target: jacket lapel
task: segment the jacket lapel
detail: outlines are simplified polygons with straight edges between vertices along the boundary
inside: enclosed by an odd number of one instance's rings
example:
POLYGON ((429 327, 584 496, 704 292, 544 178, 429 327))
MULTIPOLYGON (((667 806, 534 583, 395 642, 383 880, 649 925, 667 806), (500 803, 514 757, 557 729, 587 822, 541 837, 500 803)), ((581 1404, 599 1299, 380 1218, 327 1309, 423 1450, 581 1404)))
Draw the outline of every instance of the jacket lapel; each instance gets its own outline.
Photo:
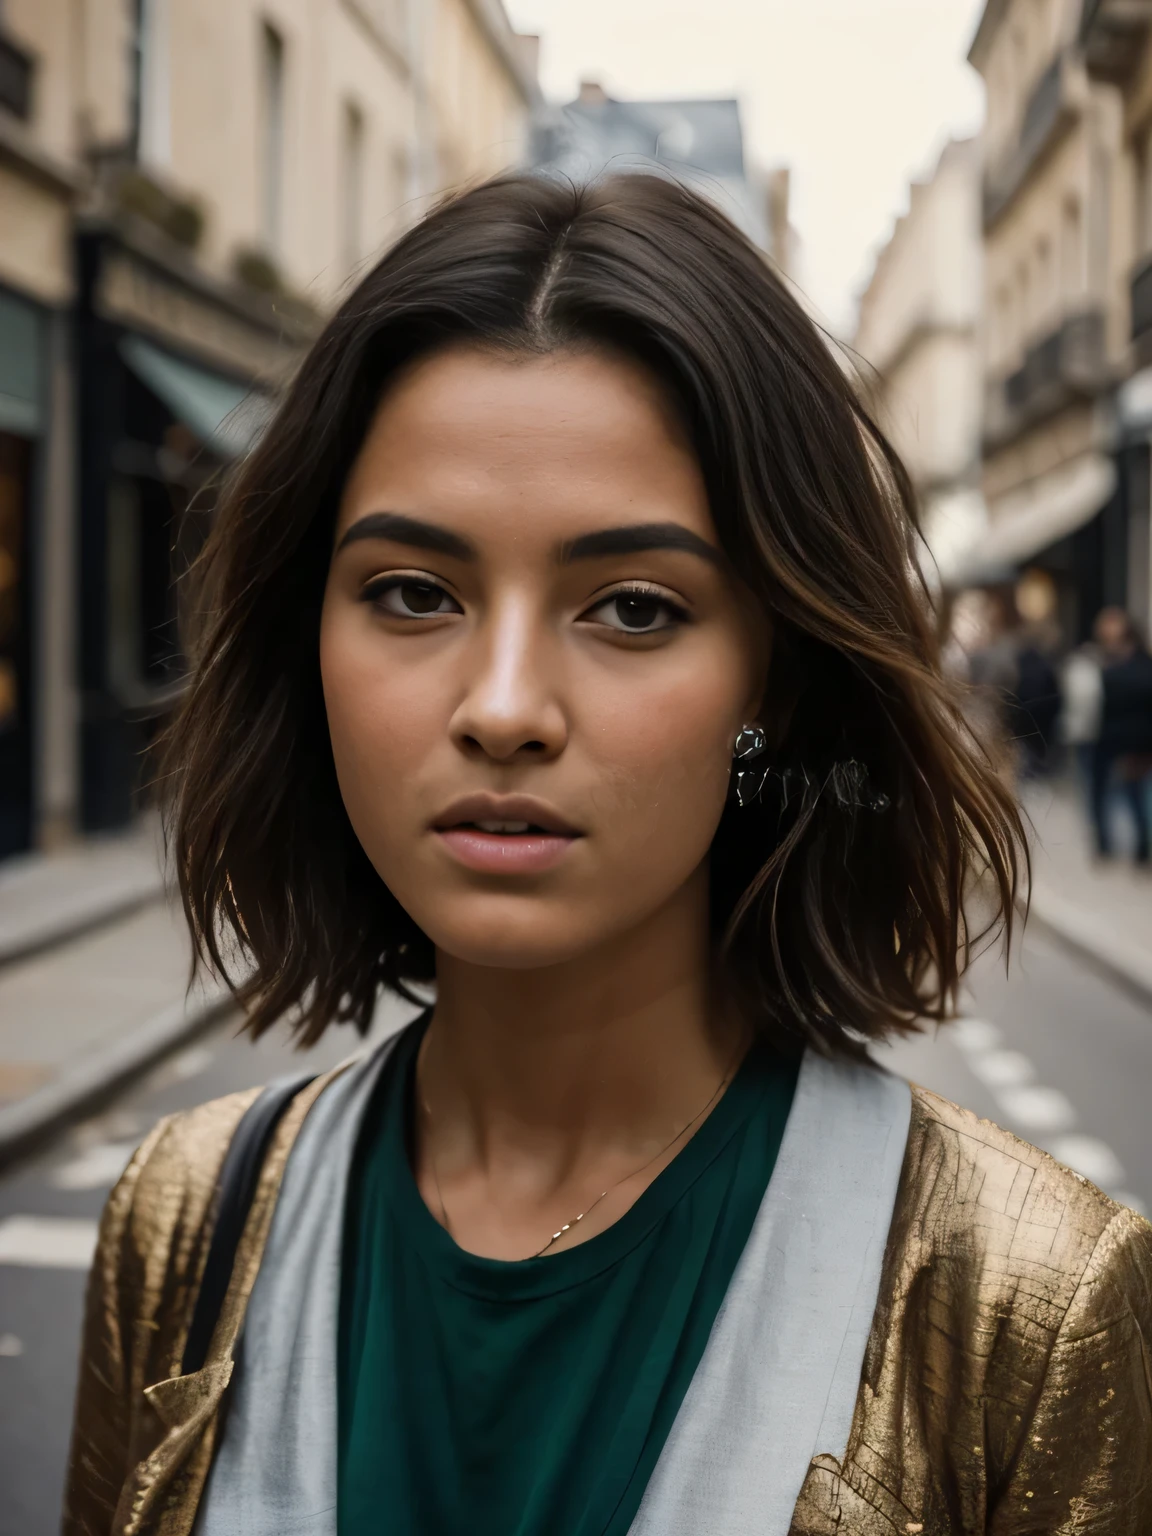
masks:
POLYGON ((131 1536, 146 1531, 162 1536, 189 1536, 211 1460, 220 1409, 233 1374, 235 1349, 262 1260, 290 1152, 312 1107, 325 1088, 345 1070, 345 1064, 318 1078, 299 1093, 285 1113, 268 1150, 245 1226, 236 1250, 231 1277, 204 1366, 198 1371, 160 1381, 143 1390, 156 1430, 151 1447, 126 1478, 112 1527, 112 1536, 131 1536))
POLYGON ((195 1528, 198 1536, 336 1536, 337 1444, 337 1360, 342 1240, 347 1183, 361 1122, 375 1085, 394 1044, 394 1037, 359 1061, 327 1089, 302 1128, 285 1171, 260 1272, 252 1287, 229 1395, 226 1432, 216 1450, 195 1528))

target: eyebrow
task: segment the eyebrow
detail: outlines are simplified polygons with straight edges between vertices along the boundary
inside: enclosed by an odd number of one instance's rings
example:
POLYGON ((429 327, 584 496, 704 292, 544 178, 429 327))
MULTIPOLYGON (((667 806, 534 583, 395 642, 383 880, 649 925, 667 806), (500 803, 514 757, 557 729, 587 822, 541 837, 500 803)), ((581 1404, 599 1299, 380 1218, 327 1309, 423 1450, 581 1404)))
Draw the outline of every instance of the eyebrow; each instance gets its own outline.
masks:
MULTIPOLYGON (((717 567, 723 567, 725 560, 722 551, 695 533, 679 524, 647 522, 594 531, 565 542, 558 549, 559 564, 662 549, 689 553, 717 567)), ((462 536, 439 525, 397 513, 375 512, 360 518, 346 530, 337 547, 338 551, 358 540, 383 539, 474 563, 478 553, 475 545, 462 536)))
POLYGON ((355 541, 371 539, 385 539, 412 547, 445 555, 463 561, 475 561, 477 554, 475 546, 462 536, 438 525, 396 513, 376 512, 360 518, 346 530, 337 547, 337 552, 355 541))
POLYGON ((718 548, 690 530, 676 523, 640 523, 585 534, 561 546, 560 563, 662 549, 686 552, 717 566, 724 566, 724 556, 718 548))

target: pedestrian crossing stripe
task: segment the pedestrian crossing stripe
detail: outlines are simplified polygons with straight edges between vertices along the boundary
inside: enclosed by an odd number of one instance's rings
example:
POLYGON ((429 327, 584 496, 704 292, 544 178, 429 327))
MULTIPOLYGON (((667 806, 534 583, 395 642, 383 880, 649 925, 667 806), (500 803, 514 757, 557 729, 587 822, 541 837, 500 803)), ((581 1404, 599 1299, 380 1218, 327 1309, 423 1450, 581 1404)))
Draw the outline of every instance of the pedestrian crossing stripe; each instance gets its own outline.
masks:
POLYGON ((86 1270, 90 1267, 96 1246, 98 1223, 92 1219, 16 1215, 0 1220, 0 1264, 37 1268, 86 1270))

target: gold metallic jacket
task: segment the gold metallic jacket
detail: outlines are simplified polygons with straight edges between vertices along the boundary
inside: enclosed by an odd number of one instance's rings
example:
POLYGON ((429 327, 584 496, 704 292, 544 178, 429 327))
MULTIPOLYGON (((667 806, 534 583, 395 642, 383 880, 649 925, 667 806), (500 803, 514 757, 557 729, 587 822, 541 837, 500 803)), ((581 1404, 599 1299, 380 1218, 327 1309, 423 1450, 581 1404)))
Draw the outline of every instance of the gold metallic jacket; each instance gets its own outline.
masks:
MULTIPOLYGON (((922 1089, 913 1089, 911 1128, 846 1456, 814 1458, 793 1515, 793 1536, 1152 1536, 1152 1227, 1037 1150, 922 1089)), ((209 1467, 235 1344, 261 1257, 286 1160, 306 1113, 330 1077, 305 1087, 285 1115, 266 1160, 206 1365, 186 1378, 177 1374, 210 1232, 215 1181, 233 1130, 257 1091, 234 1095, 162 1122, 145 1141, 108 1202, 91 1279, 64 1524, 64 1536, 189 1536, 209 1467)))

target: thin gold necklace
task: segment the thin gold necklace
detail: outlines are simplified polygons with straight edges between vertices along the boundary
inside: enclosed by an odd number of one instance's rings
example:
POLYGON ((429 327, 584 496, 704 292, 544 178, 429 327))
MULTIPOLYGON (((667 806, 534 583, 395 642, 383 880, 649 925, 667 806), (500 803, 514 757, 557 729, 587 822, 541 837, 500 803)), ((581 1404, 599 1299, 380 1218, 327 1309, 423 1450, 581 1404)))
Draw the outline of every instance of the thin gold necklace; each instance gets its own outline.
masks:
MULTIPOLYGON (((631 1179, 639 1176, 675 1146, 712 1107, 733 1076, 744 1050, 744 1042, 709 1099, 669 1142, 643 1164, 608 1187, 583 1211, 553 1233, 544 1246, 528 1257, 538 1258, 547 1253, 560 1239, 588 1216, 606 1197, 631 1179)), ((427 1148, 440 1214, 440 1224, 451 1237, 452 1232, 440 1184, 434 1151, 429 1140, 427 1148)), ((433 1118, 425 1096, 421 1095, 420 1104, 431 1127, 433 1118)))

